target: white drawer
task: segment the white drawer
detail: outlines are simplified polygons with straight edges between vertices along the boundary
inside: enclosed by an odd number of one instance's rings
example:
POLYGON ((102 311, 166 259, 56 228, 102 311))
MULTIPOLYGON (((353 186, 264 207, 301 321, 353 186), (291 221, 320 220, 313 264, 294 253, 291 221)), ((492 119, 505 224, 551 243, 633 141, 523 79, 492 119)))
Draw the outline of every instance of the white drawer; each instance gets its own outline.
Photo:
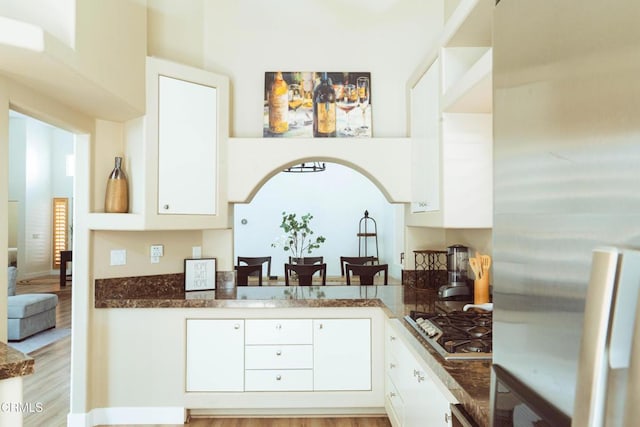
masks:
POLYGON ((312 345, 250 345, 245 347, 245 369, 311 369, 313 366, 313 349, 312 345))
POLYGON ((395 383, 399 383, 399 379, 400 367, 397 360, 396 356, 393 354, 388 354, 387 364, 386 371, 389 376, 395 383))
POLYGON ((392 411, 389 415, 389 417, 392 421, 392 425, 403 425, 404 421, 404 403, 392 379, 388 375, 386 378, 386 395, 385 393, 386 406, 390 407, 392 411))
POLYGON ((245 322, 245 344, 312 344, 312 319, 247 319, 245 322))
POLYGON ((305 369, 301 370, 245 370, 245 391, 311 391, 313 388, 313 371, 310 369, 305 369))

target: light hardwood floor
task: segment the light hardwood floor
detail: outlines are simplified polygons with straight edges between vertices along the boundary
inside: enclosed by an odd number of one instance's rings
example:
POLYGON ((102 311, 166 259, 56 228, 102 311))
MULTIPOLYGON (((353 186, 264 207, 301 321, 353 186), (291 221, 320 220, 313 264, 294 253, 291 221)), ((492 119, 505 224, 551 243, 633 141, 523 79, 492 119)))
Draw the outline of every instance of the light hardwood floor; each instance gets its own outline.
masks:
MULTIPOLYGON (((25 414, 23 427, 64 427, 69 409, 70 348, 71 338, 67 337, 29 354, 35 359, 35 373, 24 378, 24 402, 42 403, 43 411, 25 414)), ((387 417, 317 417, 315 418, 192 418, 186 425, 193 427, 391 427, 387 417)), ((57 310, 57 327, 64 328, 71 327, 71 288, 69 284, 61 289, 54 277, 50 280, 34 281, 30 284, 18 284, 16 293, 56 292, 60 300, 57 310)), ((179 427, 183 424, 163 427, 179 427)))

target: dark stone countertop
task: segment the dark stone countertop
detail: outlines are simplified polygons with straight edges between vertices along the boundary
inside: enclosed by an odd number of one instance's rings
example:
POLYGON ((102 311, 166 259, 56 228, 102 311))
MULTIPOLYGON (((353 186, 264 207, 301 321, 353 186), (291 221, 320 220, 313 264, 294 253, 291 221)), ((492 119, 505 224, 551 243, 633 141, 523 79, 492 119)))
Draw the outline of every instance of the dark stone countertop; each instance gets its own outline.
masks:
POLYGON ((29 375, 34 372, 34 359, 16 350, 5 343, 0 342, 0 380, 29 375))
POLYGON ((399 328, 407 341, 463 406, 475 419, 480 426, 489 426, 489 405, 491 360, 446 360, 424 340, 419 335, 403 318, 412 310, 428 312, 446 312, 461 309, 464 303, 438 301, 433 290, 417 290, 407 285, 369 286, 346 286, 339 284, 305 287, 279 285, 238 287, 233 286, 233 272, 217 272, 217 290, 184 292, 183 273, 163 275, 105 279, 96 279, 95 284, 95 308, 283 308, 302 307, 381 307, 389 318, 397 318, 403 328, 399 328))

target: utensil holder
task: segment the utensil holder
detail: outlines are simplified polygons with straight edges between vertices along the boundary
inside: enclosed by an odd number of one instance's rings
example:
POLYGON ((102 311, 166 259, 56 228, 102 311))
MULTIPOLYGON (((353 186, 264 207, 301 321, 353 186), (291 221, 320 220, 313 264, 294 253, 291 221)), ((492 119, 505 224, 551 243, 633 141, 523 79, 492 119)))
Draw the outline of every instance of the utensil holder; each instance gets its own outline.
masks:
POLYGON ((482 304, 490 302, 489 299, 489 280, 488 274, 484 274, 483 277, 474 281, 474 304, 482 304))

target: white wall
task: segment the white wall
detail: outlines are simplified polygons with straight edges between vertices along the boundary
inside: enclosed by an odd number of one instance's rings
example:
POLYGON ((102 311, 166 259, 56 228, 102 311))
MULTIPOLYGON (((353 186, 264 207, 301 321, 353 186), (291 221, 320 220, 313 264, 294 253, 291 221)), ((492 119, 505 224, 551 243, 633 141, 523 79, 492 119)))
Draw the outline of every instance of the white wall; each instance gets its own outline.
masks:
POLYGON ((260 0, 214 1, 192 0, 177 13, 171 2, 164 0, 148 0, 149 54, 195 65, 203 64, 204 68, 228 75, 232 85, 231 135, 237 137, 256 137, 262 135, 264 72, 281 70, 302 71, 370 71, 372 79, 373 132, 375 137, 397 137, 406 135, 406 83, 427 52, 443 24, 443 4, 439 1, 407 0, 280 0, 276 3, 260 0), (189 45, 179 50, 170 40, 190 40, 189 45))
MULTIPOLYGON (((234 218, 234 256, 272 256, 272 275, 283 276, 283 265, 291 254, 283 250, 282 246, 271 248, 271 243, 278 241, 284 233, 280 226, 283 211, 301 216, 309 212, 314 216, 309 225, 316 235, 323 235, 327 241, 309 256, 324 256, 329 276, 340 276, 339 256, 358 256, 358 237, 359 223, 366 209, 377 224, 379 256, 381 263, 392 263, 398 258, 395 240, 395 205, 389 204, 377 187, 361 174, 345 166, 329 163, 326 171, 318 173, 279 173, 268 181, 248 204, 236 204, 234 218)), ((375 255, 375 242, 372 238, 368 242, 368 255, 375 255)))

